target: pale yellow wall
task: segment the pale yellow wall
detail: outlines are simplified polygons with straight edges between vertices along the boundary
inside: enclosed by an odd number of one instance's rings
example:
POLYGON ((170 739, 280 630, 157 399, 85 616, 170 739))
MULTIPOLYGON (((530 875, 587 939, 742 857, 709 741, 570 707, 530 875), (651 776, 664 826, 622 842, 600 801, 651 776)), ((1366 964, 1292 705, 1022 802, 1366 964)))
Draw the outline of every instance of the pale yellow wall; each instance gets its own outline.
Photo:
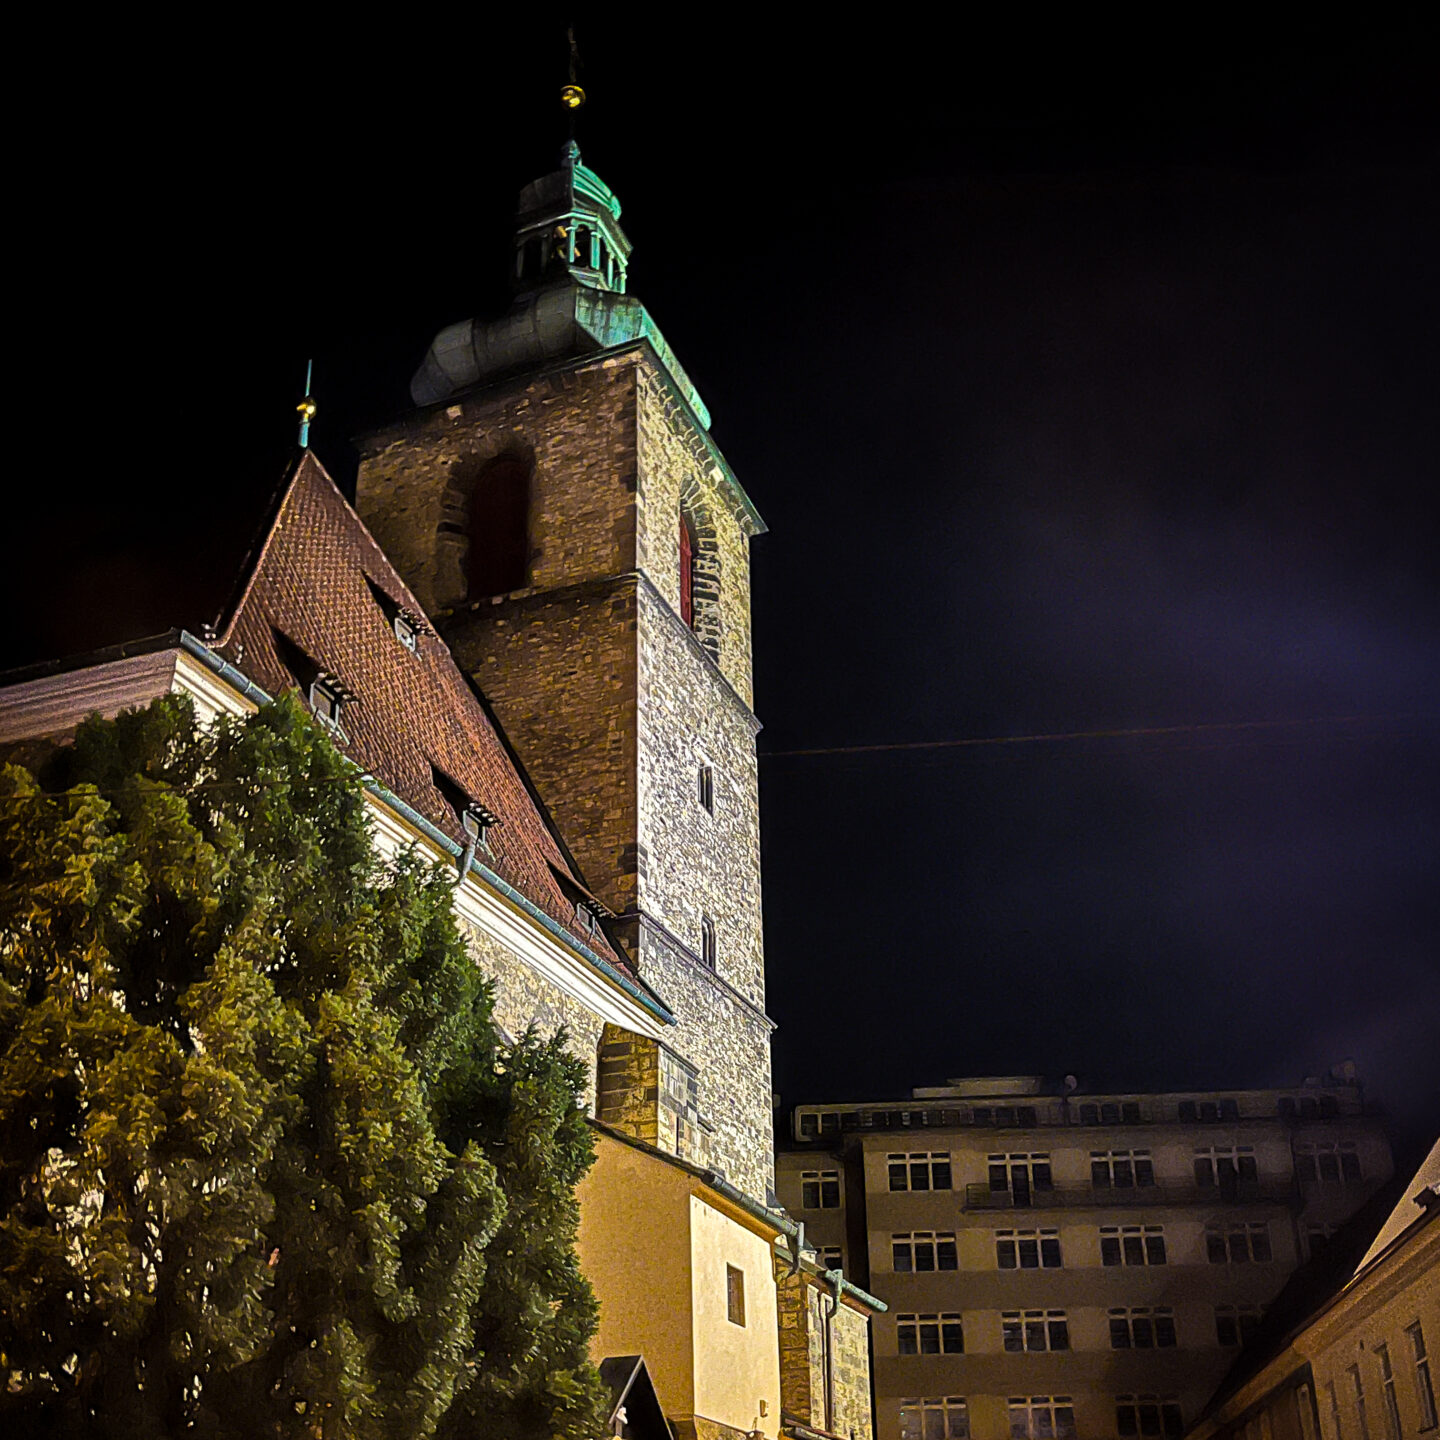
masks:
POLYGON ((1360 1368, 1370 1436, 1385 1435, 1381 1370, 1375 1346, 1386 1344, 1395 1376, 1402 1435, 1422 1435, 1420 1404, 1416 1389, 1414 1354, 1407 1328, 1420 1323, 1430 1361, 1431 1382, 1440 1406, 1440 1225, 1433 1223, 1400 1257, 1359 1282, 1296 1343, 1296 1349, 1310 1355, 1324 1440, 1340 1440, 1332 1417, 1328 1386, 1334 1384, 1339 1401, 1342 1433, 1351 1440, 1362 1434, 1349 1369, 1352 1364, 1360 1368))
POLYGON ((693 1270, 692 1313, 695 1360, 695 1414, 745 1431, 756 1430, 767 1436, 778 1435, 780 1408, 779 1349, 776 1294, 771 1244, 711 1207, 699 1196, 691 1196, 689 1209, 693 1270), (741 1269, 745 1278, 745 1326, 730 1322, 727 1313, 727 1264, 741 1269))
POLYGON ((597 1161, 578 1188, 581 1213, 577 1249, 581 1266, 600 1302, 600 1324, 590 1348, 595 1363, 607 1356, 641 1354, 645 1358, 664 1412, 682 1416, 694 1410, 690 1260, 690 1175, 657 1159, 602 1134, 596 1136, 597 1161))

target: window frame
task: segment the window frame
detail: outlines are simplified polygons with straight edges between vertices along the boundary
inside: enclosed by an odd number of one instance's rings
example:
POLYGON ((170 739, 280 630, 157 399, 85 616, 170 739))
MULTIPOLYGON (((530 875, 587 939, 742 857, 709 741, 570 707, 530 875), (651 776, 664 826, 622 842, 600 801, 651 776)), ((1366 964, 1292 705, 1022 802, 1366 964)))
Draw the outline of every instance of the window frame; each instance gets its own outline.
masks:
POLYGON ((1111 1307, 1107 1312, 1111 1350, 1142 1350, 1178 1348, 1178 1337, 1173 1308, 1168 1306, 1132 1306, 1128 1307, 1111 1307), (1142 1342, 1136 1337, 1147 1332, 1149 1337, 1148 1341, 1142 1342), (1124 1333, 1124 1344, 1117 1343, 1117 1336, 1124 1333))
POLYGON ((1058 1227, 1032 1227, 1024 1228, 1006 1227, 993 1231, 997 1270, 1026 1270, 1063 1268, 1063 1254, 1058 1227), (1027 1254, 1033 1257, 1032 1263, 1026 1263, 1027 1254), (1007 1254, 1011 1263, 1006 1263, 1007 1254))
POLYGON ((887 1152, 886 1158, 888 1190, 892 1193, 921 1193, 929 1191, 949 1191, 953 1189, 953 1169, 952 1156, 949 1151, 920 1151, 916 1152, 887 1152))
POLYGON ((726 1263, 726 1288, 727 1320, 741 1328, 746 1327, 745 1294, 745 1277, 743 1269, 726 1263))
POLYGON ((1014 1354, 1047 1353, 1068 1353, 1071 1349, 1067 1312, 1063 1309, 1026 1309, 1001 1311, 1001 1344, 1003 1353, 1014 1354))
POLYGON ((958 1270, 958 1252, 955 1232, 917 1231, 893 1233, 891 1237, 892 1273, 933 1273, 958 1270), (929 1264, 921 1264, 921 1256, 928 1250, 929 1264), (906 1256, 906 1264, 900 1264, 902 1254, 906 1256))
POLYGON ((839 1169, 817 1169, 801 1172, 801 1210, 843 1209, 843 1188, 841 1184, 839 1169), (828 1199, 833 1194, 833 1200, 828 1199))
POLYGON ((1169 1264, 1164 1225, 1100 1226, 1100 1245, 1102 1266, 1107 1268, 1122 1267, 1157 1267, 1169 1264))
POLYGON ((896 1315, 897 1354, 904 1356, 919 1355, 964 1354, 963 1317, 960 1312, 907 1312, 896 1315), (927 1332, 933 1341, 933 1348, 926 1348, 927 1332), (907 1340, 912 1348, 906 1348, 907 1340))

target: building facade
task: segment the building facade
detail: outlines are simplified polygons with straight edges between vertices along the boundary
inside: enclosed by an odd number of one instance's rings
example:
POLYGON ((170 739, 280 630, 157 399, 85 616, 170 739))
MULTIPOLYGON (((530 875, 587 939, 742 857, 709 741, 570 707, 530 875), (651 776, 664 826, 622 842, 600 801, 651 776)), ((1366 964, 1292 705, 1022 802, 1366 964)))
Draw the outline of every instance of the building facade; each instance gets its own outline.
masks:
POLYGON ((1318 1303, 1286 1319, 1282 1329, 1257 1336, 1213 1404, 1187 1434, 1188 1440, 1404 1440, 1440 1433, 1434 1353, 1440 1341, 1440 1146, 1439 1142, 1404 1190, 1357 1264, 1346 1264, 1318 1303))
POLYGON ((586 1069, 598 1159, 580 1189, 579 1258, 601 1305, 592 1358, 616 1385, 615 1434, 651 1432, 657 1404, 674 1436, 726 1440, 789 1436, 871 1440, 868 1320, 884 1306, 813 1254, 774 1200, 769 1018, 765 1016, 748 543, 764 525, 712 440, 705 406, 644 308, 625 292, 629 244, 618 226, 620 203, 569 143, 558 170, 522 191, 516 234, 514 307, 498 321, 466 321, 441 333, 412 385, 415 411, 363 440, 356 513, 308 448, 289 472, 231 599, 213 621, 0 680, 0 754, 26 762, 65 742, 80 720, 184 692, 202 720, 247 713, 279 693, 296 691, 364 776, 376 846, 386 856, 408 849, 457 869, 455 908, 477 965, 493 980, 496 1019, 510 1034, 561 1032, 586 1069))
POLYGON ((822 1252, 888 1304, 873 1330, 877 1431, 882 1440, 999 1440, 1003 1437, 1178 1435, 1213 1393, 1241 1344, 1287 1278, 1392 1172, 1389 1142, 1352 1081, 1309 1082, 1292 1090, 1090 1096, 1047 1092, 1038 1077, 952 1081, 893 1103, 799 1106, 777 1164, 778 1194, 822 1252))

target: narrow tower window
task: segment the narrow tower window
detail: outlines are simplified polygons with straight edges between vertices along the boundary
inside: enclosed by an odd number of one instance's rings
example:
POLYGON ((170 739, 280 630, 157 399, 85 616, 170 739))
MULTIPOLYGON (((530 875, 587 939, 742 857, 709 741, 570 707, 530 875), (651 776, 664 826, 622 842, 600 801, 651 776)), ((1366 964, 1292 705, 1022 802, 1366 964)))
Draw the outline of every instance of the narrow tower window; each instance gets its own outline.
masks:
POLYGON ((680 580, 680 599, 681 617, 685 624, 694 628, 694 560, 696 549, 695 535, 690 520, 682 513, 680 517, 679 538, 680 580))
POLYGON ((702 762, 698 767, 697 780, 697 798, 705 810, 713 814, 714 810, 714 775, 713 768, 710 764, 702 762))
POLYGON ((499 595, 523 588, 527 584, 530 481, 528 465, 514 456, 503 456, 489 464, 479 475, 470 496, 468 519, 467 590, 471 600, 499 595))
POLYGON ((701 924, 701 955, 702 963, 710 970, 717 970, 717 947, 715 927, 710 917, 702 915, 701 924))

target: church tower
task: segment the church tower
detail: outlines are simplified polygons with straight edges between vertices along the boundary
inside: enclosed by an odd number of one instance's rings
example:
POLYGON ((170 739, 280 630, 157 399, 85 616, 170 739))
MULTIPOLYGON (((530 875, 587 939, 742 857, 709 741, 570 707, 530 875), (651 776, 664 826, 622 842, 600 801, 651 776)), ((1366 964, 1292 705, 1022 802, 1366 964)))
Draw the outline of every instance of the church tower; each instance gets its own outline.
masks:
POLYGON ((626 292, 630 245, 619 225, 621 204, 568 141, 559 168, 521 191, 512 266, 513 305, 498 321, 466 320, 439 333, 411 385, 416 411, 362 441, 357 508, 495 712, 638 973, 678 1017, 663 1046, 608 1028, 598 1056, 599 1117, 672 1152, 715 1168, 751 1196, 764 1201, 772 1179, 770 1029, 764 1006, 755 717, 752 710, 749 541, 765 527, 710 435, 706 406, 643 306, 626 292))

